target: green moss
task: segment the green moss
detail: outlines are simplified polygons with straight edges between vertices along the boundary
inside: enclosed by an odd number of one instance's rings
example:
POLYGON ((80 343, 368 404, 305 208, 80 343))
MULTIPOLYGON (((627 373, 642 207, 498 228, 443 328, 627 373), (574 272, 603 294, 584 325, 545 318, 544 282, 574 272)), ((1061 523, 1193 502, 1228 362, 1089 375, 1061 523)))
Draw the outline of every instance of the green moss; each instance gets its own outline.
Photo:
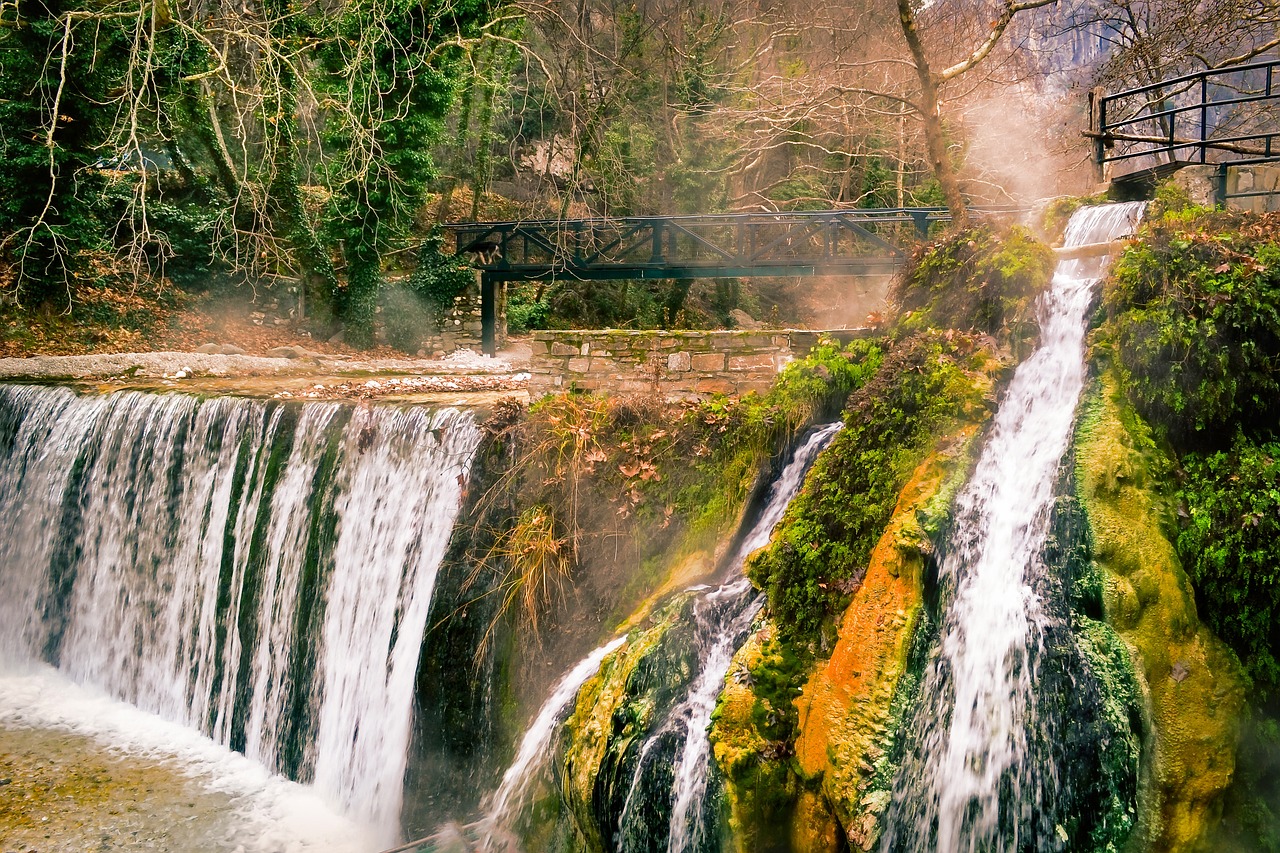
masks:
POLYGON ((1038 230, 1048 244, 1060 245, 1071 216, 1083 206, 1105 203, 1106 194, 1097 194, 1090 196, 1061 196, 1050 200, 1042 212, 1038 230))
POLYGON ((989 383, 977 369, 985 363, 983 354, 969 338, 929 333, 914 336, 895 345, 873 378, 852 395, 845 414, 845 427, 815 465, 803 492, 792 502, 770 546, 754 555, 747 568, 752 581, 768 595, 770 613, 779 624, 784 640, 800 645, 829 641, 836 615, 842 612, 866 568, 871 551, 887 523, 907 478, 949 423, 982 410, 989 383))
POLYGON ((1015 225, 1002 232, 985 225, 950 234, 940 242, 920 248, 894 287, 893 296, 903 312, 896 326, 901 334, 929 328, 947 328, 973 330, 1017 342, 1034 333, 1033 300, 1049 281, 1054 267, 1053 252, 1024 228, 1015 225))
POLYGON ((561 789, 565 803, 564 819, 570 822, 571 832, 562 827, 549 833, 547 827, 533 829, 549 837, 576 839, 568 849, 606 850, 603 838, 613 831, 625 801, 641 744, 659 715, 682 692, 695 663, 686 625, 694 595, 685 592, 670 599, 650 616, 648 626, 631 632, 625 645, 604 661, 598 673, 579 690, 574 709, 561 731, 561 789))
MULTIPOLYGON (((1078 497, 1087 514, 1094 558, 1103 573, 1105 620, 1129 647, 1143 690, 1145 716, 1142 727, 1142 784, 1135 842, 1161 849, 1206 850, 1206 837, 1220 815, 1224 793, 1232 778, 1238 721, 1244 690, 1235 656, 1198 620, 1192 590, 1168 535, 1172 527, 1173 500, 1162 479, 1152 475, 1169 467, 1140 421, 1125 410, 1115 377, 1107 374, 1087 397, 1077 429, 1075 452, 1078 497)), ((1102 635, 1085 632, 1085 644, 1102 664, 1117 659, 1095 640, 1102 635)), ((1098 665, 1104 676, 1116 667, 1098 665)))

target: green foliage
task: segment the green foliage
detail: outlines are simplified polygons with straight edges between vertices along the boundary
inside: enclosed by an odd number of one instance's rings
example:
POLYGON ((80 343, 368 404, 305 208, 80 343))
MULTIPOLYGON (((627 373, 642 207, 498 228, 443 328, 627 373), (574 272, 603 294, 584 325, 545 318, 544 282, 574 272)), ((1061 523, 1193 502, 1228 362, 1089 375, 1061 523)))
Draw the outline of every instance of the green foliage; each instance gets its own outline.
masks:
POLYGON ((1187 506, 1188 522, 1176 541, 1179 553, 1198 590, 1198 597, 1209 625, 1240 654, 1261 698, 1280 698, 1280 560, 1280 443, 1257 444, 1238 437, 1231 450, 1206 454, 1192 453, 1182 458, 1187 478, 1178 496, 1187 506))
POLYGON ((1275 436, 1280 416, 1280 291, 1280 217, 1206 212, 1195 208, 1179 208, 1146 225, 1138 242, 1129 247, 1114 268, 1103 294, 1107 321, 1096 337, 1100 345, 1113 348, 1130 396, 1143 416, 1179 448, 1224 449, 1238 430, 1264 438, 1275 436))
POLYGON ((768 741, 777 744, 790 744, 795 741, 799 728, 799 713, 793 701, 801 695, 801 687, 808 675, 808 660, 797 654, 793 645, 779 641, 777 635, 770 635, 764 643, 759 658, 750 669, 752 692, 755 698, 752 706, 751 721, 753 728, 768 741))
POLYGON ((407 281, 408 288, 420 297, 436 306, 438 311, 444 311, 452 306, 455 298, 474 282, 474 273, 471 267, 459 261, 457 256, 443 254, 443 235, 437 227, 427 235, 420 247, 417 264, 407 281))
POLYGON ((550 307, 546 298, 538 293, 538 287, 529 283, 512 283, 507 285, 507 297, 506 308, 508 332, 512 334, 520 334, 528 331, 547 328, 550 317, 550 307))
POLYGON ((815 465, 803 492, 792 502, 770 547, 757 553, 747 567, 753 583, 768 594, 769 608, 784 641, 814 642, 846 604, 865 572, 871 551, 890 517, 903 484, 948 422, 982 403, 979 386, 966 371, 981 356, 972 339, 926 332, 900 341, 878 365, 876 372, 850 396, 844 417, 845 427, 815 465))
POLYGON ((1042 212, 1039 230, 1049 244, 1060 244, 1070 219, 1075 212, 1084 206, 1104 203, 1106 199, 1105 193, 1089 196, 1062 196, 1051 199, 1042 212))
POLYGON ((893 297, 904 313, 897 327, 907 332, 930 328, 955 328, 1020 339, 1029 333, 1032 326, 1031 308, 1034 298, 1050 280, 1054 266, 1053 253, 1027 230, 1017 225, 1001 231, 982 225, 949 235, 937 243, 920 248, 894 286, 893 297))

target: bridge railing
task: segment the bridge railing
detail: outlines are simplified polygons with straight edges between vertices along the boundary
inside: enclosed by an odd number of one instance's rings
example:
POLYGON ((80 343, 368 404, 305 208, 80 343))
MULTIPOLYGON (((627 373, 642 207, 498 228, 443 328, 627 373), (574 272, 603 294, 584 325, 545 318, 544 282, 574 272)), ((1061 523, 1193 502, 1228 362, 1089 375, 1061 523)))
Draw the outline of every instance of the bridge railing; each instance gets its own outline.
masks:
POLYGON ((534 278, 560 274, 583 278, 675 278, 725 276, 811 274, 829 269, 833 272, 873 271, 898 265, 914 243, 926 236, 936 223, 949 220, 949 214, 941 208, 904 208, 883 210, 849 210, 563 220, 544 220, 456 224, 446 226, 455 236, 456 250, 474 255, 485 274, 500 279, 534 278))
POLYGON ((1207 70, 1109 94, 1099 88, 1091 94, 1091 126, 1088 135, 1094 139, 1094 158, 1100 169, 1107 164, 1128 162, 1135 171, 1178 162, 1250 164, 1280 159, 1280 60, 1267 60, 1215 70, 1207 70))

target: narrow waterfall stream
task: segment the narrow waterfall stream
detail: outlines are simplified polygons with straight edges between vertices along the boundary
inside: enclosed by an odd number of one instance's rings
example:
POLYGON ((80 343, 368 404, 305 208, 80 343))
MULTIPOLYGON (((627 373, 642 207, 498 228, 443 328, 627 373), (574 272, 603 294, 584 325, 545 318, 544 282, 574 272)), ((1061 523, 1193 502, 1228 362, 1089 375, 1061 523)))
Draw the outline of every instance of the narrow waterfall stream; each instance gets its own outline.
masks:
MULTIPOLYGON (((914 720, 908 724, 912 739, 896 780, 880 849, 884 851, 1054 851, 1054 827, 1040 825, 1055 792, 1054 767, 1042 752, 1036 690, 1049 616, 1037 583, 1047 570, 1043 558, 1059 465, 1066 449, 1085 375, 1084 340, 1094 289, 1105 268, 1106 258, 1063 260, 1039 306, 1041 344, 1034 354, 1019 366, 999 408, 973 477, 957 498, 953 531, 943 548, 939 572, 941 611, 940 645, 930 659, 914 720)), ((1084 208, 1074 215, 1065 234, 1067 247, 1106 242, 1131 233, 1143 211, 1143 202, 1084 208)))
MULTIPOLYGON (((682 698, 642 742, 613 847, 620 850, 666 849, 674 852, 703 848, 706 823, 716 816, 705 813, 707 782, 711 771, 708 726, 734 654, 762 603, 741 573, 745 558, 768 542, 786 507, 799 491, 809 467, 843 425, 838 422, 815 428, 802 440, 771 487, 758 516, 725 565, 725 583, 713 589, 702 586, 692 608, 698 666, 682 698), (670 816, 665 827, 648 826, 631 803, 638 797, 659 797, 670 816)), ((524 736, 515 761, 505 773, 500 788, 486 800, 486 814, 476 825, 484 851, 519 851, 516 827, 535 777, 544 772, 553 752, 552 741, 577 691, 598 671, 603 660, 623 643, 620 637, 592 652, 561 678, 524 736)))
POLYGON ((735 652, 763 603, 742 574, 743 561, 754 551, 766 544, 789 503, 799 491, 809 467, 843 425, 838 422, 816 428, 804 438, 770 489, 762 511, 725 566, 725 580, 719 587, 703 591, 693 604, 692 618, 697 669, 682 699, 673 706, 658 726, 643 740, 616 831, 616 850, 633 851, 664 848, 671 852, 701 849, 709 842, 708 824, 718 817, 705 809, 710 765, 709 722, 735 652), (652 814, 668 814, 665 828, 649 824, 652 814))
POLYGON ((308 784, 336 809, 372 829, 380 843, 398 839, 402 789, 412 725, 415 677, 436 578, 481 433, 469 414, 416 408, 286 405, 233 399, 128 393, 82 397, 63 389, 0 386, 0 658, 11 665, 49 663, 71 680, 198 732, 280 775, 308 784))

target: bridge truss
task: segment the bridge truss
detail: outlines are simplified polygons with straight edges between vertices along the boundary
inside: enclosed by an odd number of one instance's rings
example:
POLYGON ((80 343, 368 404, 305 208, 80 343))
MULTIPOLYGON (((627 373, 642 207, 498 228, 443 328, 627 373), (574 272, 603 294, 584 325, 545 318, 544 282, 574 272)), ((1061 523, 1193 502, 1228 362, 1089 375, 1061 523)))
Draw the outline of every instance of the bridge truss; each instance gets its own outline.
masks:
POLYGON ((522 280, 685 279, 715 277, 847 275, 890 274, 900 267, 916 242, 927 237, 936 224, 950 220, 949 212, 940 208, 899 208, 616 218, 468 223, 444 226, 454 234, 456 251, 472 255, 481 274, 483 341, 485 352, 493 352, 497 284, 522 280))

